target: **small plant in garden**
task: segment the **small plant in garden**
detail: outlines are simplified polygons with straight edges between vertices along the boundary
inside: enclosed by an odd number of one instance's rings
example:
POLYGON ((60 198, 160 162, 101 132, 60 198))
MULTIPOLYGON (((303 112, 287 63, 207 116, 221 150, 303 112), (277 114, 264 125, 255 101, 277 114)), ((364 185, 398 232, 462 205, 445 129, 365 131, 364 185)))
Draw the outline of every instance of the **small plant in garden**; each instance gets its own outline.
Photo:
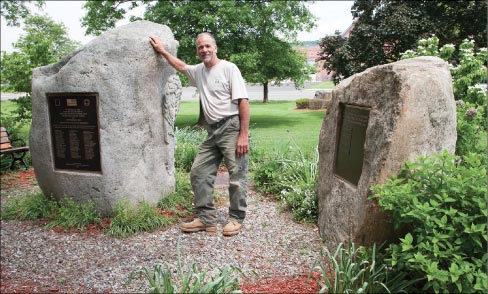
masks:
POLYGON ((127 283, 129 284, 137 277, 142 277, 146 279, 150 287, 148 293, 242 293, 239 289, 239 282, 237 273, 241 273, 240 269, 232 266, 228 265, 221 269, 215 274, 200 270, 195 262, 185 269, 183 268, 180 251, 180 244, 178 241, 177 252, 177 258, 178 262, 177 277, 173 277, 173 272, 169 265, 156 264, 152 272, 144 267, 141 269, 132 272, 127 283))
POLYGON ((463 157, 454 156, 445 153, 429 157, 421 157, 417 163, 408 162, 402 170, 399 177, 391 179, 384 185, 373 187, 373 198, 378 198, 380 206, 391 213, 395 228, 406 227, 410 229, 399 244, 391 244, 387 250, 389 264, 397 271, 408 273, 411 278, 423 279, 422 289, 417 289, 425 292, 457 292, 461 293, 488 292, 488 280, 486 269, 488 254, 486 250, 488 241, 486 220, 488 216, 486 198, 487 190, 486 153, 471 153, 463 157))
POLYGON ((153 231, 166 226, 172 221, 166 218, 160 214, 158 207, 150 204, 144 201, 138 205, 134 205, 130 203, 130 200, 125 199, 118 202, 116 206, 115 216, 113 218, 109 228, 107 228, 107 232, 114 237, 123 238, 143 232, 153 231))
POLYGON ((300 149, 290 147, 284 152, 276 152, 272 158, 265 160, 254 169, 253 178, 255 181, 255 187, 262 192, 275 194, 282 202, 285 207, 292 210, 295 220, 300 221, 315 222, 318 215, 317 185, 318 169, 318 154, 317 149, 313 155, 304 154, 300 149))
POLYGON ((205 131, 201 129, 191 128, 176 128, 175 131, 177 145, 175 153, 175 167, 186 171, 190 171, 191 167, 196 156, 198 152, 198 148, 200 144, 204 139, 206 135, 205 131))
POLYGON ((327 249, 321 252, 320 258, 313 264, 309 277, 311 277, 313 271, 318 271, 320 274, 319 282, 322 286, 320 293, 406 293, 407 287, 416 281, 406 281, 404 273, 394 276, 381 259, 377 257, 376 244, 370 250, 362 246, 356 249, 354 243, 350 243, 346 248, 343 243, 340 243, 333 254, 327 249))
POLYGON ((52 219, 46 226, 46 228, 52 228, 58 226, 68 229, 71 228, 75 228, 82 231, 90 224, 94 224, 100 223, 100 216, 98 212, 96 212, 94 202, 90 201, 82 204, 78 204, 74 202, 71 198, 63 198, 60 203, 57 212, 53 214, 52 219))
POLYGON ((179 217, 183 217, 192 213, 192 188, 190 183, 189 174, 181 170, 177 169, 176 174, 176 188, 174 192, 167 196, 161 199, 158 206, 163 210, 168 212, 173 213, 179 217))
POLYGON ((40 191, 36 193, 32 193, 25 195, 19 196, 9 200, 2 208, 1 215, 1 219, 33 220, 37 220, 40 218, 51 218, 55 213, 58 209, 57 203, 53 201, 46 198, 40 191))

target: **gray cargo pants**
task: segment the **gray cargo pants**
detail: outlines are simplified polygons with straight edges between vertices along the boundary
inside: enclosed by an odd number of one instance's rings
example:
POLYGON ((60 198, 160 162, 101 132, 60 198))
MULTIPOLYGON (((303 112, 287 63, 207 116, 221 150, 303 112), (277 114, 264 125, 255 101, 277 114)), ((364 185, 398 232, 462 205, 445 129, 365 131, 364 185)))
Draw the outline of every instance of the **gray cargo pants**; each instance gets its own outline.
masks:
POLYGON ((197 214, 201 221, 207 225, 216 225, 217 221, 216 209, 213 201, 214 184, 219 166, 223 159, 229 173, 229 196, 230 200, 229 215, 229 219, 233 219, 243 223, 246 214, 247 202, 248 167, 249 155, 247 154, 241 157, 237 157, 236 152, 237 139, 240 131, 240 123, 239 116, 235 115, 213 125, 205 125, 208 135, 200 146, 199 151, 195 159, 191 169, 191 183, 195 198, 195 206, 197 214))

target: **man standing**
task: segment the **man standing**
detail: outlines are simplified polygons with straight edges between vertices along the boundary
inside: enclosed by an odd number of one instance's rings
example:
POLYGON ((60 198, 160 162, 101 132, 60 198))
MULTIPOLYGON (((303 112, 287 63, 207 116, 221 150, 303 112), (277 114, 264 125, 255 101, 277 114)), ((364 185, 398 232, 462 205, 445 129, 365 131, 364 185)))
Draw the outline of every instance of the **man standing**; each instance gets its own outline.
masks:
POLYGON ((245 218, 247 205, 247 186, 249 139, 249 125, 250 115, 247 91, 241 73, 235 64, 218 58, 216 41, 210 33, 200 33, 196 39, 196 47, 197 55, 203 63, 196 65, 188 65, 168 52, 159 38, 151 36, 150 42, 154 49, 160 54, 178 71, 188 76, 191 85, 196 87, 199 92, 201 104, 206 122, 205 127, 208 133, 207 137, 202 143, 191 169, 191 182, 195 198, 195 206, 198 217, 192 221, 181 225, 181 232, 196 232, 201 231, 216 232, 217 217, 213 197, 214 183, 220 163, 223 159, 228 170, 230 178, 229 183, 229 195, 230 199, 229 220, 223 229, 223 235, 230 236, 238 234, 245 218))

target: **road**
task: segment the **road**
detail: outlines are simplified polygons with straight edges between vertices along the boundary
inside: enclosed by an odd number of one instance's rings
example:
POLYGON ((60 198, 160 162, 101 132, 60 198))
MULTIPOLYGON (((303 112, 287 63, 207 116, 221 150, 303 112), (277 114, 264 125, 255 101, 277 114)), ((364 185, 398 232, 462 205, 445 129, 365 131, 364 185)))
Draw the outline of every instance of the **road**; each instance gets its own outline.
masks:
MULTIPOLYGON (((284 100, 289 100, 293 101, 302 98, 313 98, 315 93, 316 89, 306 89, 313 84, 306 84, 305 89, 297 89, 292 85, 269 86, 268 99, 269 101, 284 100)), ((263 101, 263 86, 259 85, 247 85, 248 94, 251 100, 256 100, 263 101)), ((197 95, 196 88, 192 87, 184 87, 182 93, 182 100, 184 101, 197 100, 198 96, 197 95)), ((21 96, 25 95, 25 93, 1 93, 1 101, 16 99, 21 96)))

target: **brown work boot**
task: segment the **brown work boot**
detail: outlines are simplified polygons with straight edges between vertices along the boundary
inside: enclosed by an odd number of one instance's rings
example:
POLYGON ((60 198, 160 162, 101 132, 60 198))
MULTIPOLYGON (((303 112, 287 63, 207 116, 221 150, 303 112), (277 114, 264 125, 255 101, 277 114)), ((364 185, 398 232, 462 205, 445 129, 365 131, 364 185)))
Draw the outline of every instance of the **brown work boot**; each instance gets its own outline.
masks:
POLYGON ((180 227, 181 231, 187 233, 202 231, 204 231, 214 233, 218 230, 217 229, 215 225, 207 225, 202 222, 199 218, 195 218, 192 222, 182 223, 180 227))
POLYGON ((240 230, 243 226, 242 224, 235 220, 229 220, 229 222, 224 226, 223 231, 223 235, 226 236, 233 236, 238 234, 240 230))

